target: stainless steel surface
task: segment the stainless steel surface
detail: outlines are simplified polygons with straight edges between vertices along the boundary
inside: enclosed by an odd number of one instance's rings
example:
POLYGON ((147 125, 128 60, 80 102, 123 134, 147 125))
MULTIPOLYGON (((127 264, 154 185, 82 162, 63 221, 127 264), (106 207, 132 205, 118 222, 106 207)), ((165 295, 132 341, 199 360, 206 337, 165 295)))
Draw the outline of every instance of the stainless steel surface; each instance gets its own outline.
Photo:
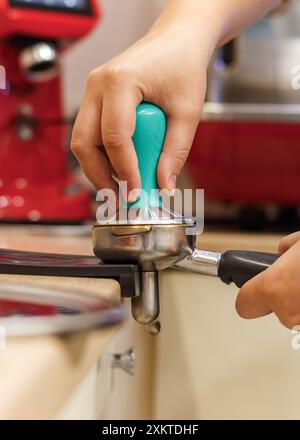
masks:
POLYGON ((111 367, 123 370, 126 373, 132 376, 134 376, 135 371, 136 353, 135 348, 131 348, 126 351, 122 353, 117 353, 112 355, 112 358, 111 367))
POLYGON ((132 315, 136 321, 142 324, 147 325, 154 323, 157 319, 159 315, 160 308, 159 303, 159 293, 158 272, 141 272, 141 292, 139 296, 131 300, 132 315))
POLYGON ((299 64, 300 30, 299 26, 300 16, 300 0, 289 1, 290 6, 282 9, 281 13, 277 12, 262 20, 244 33, 236 40, 231 63, 227 64, 223 61, 221 50, 217 51, 209 70, 208 81, 207 103, 204 108, 204 119, 242 120, 246 119, 255 120, 295 121, 300 119, 299 98, 300 91, 294 90, 292 86, 292 69, 299 64))
POLYGON ((51 79, 52 77, 56 75, 58 67, 57 63, 58 57, 57 48, 51 43, 47 42, 41 42, 33 45, 32 46, 26 47, 20 52, 19 59, 20 64, 22 68, 28 77, 30 79, 34 81, 42 81, 51 79))
POLYGON ((178 263, 176 263, 175 267, 193 272, 211 276, 218 277, 218 270, 219 262, 221 257, 221 253, 203 250, 195 249, 191 255, 189 255, 178 263))
POLYGON ((129 225, 128 227, 120 226, 109 226, 95 225, 93 229, 93 247, 95 255, 105 262, 112 263, 131 263, 138 264, 143 271, 163 270, 171 266, 182 259, 193 250, 195 242, 195 236, 186 234, 186 228, 193 227, 189 225, 150 225, 140 226, 129 225))
POLYGON ((213 121, 251 121, 282 122, 292 122, 299 123, 300 117, 300 104, 270 104, 248 103, 219 103, 207 102, 204 106, 203 120, 206 121, 210 120, 213 121))

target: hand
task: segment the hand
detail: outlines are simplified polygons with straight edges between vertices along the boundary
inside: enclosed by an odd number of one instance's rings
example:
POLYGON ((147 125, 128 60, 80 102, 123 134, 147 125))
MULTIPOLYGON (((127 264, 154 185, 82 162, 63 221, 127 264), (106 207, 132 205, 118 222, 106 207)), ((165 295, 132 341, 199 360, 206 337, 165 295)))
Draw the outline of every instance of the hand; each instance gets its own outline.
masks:
POLYGON ((171 190, 175 188, 177 177, 188 155, 200 117, 206 89, 206 70, 210 55, 206 46, 191 28, 186 33, 179 23, 162 30, 153 30, 125 52, 104 65, 91 72, 88 80, 85 97, 73 130, 72 141, 72 149, 87 176, 97 189, 104 188, 116 189, 116 185, 112 177, 112 173, 120 180, 127 181, 129 191, 141 187, 140 177, 137 159, 132 141, 136 121, 135 114, 137 105, 143 100, 157 105, 165 111, 168 119, 167 135, 158 168, 158 181, 160 188, 171 190), (100 149, 100 144, 105 147, 100 149))
POLYGON ((279 251, 282 255, 272 266, 245 284, 240 291, 236 303, 236 309, 240 316, 247 319, 257 318, 274 312, 283 325, 290 328, 300 324, 300 231, 286 237, 280 242, 279 251))
MULTIPOLYGON (((73 130, 72 141, 72 149, 86 175, 97 189, 104 188, 117 189, 112 173, 120 180, 127 181, 129 191, 139 189, 141 185, 137 159, 132 141, 135 125, 136 106, 143 100, 160 106, 166 113, 168 120, 167 132, 163 151, 158 167, 158 183, 161 189, 173 190, 176 185, 176 179, 182 168, 188 155, 200 117, 206 89, 206 75, 208 63, 215 48, 233 37, 246 27, 279 4, 281 0, 209 0, 170 0, 161 16, 150 30, 147 35, 123 53, 90 73, 87 85, 85 96, 73 130)), ((138 196, 138 190, 134 197, 128 201, 133 202, 138 196)))

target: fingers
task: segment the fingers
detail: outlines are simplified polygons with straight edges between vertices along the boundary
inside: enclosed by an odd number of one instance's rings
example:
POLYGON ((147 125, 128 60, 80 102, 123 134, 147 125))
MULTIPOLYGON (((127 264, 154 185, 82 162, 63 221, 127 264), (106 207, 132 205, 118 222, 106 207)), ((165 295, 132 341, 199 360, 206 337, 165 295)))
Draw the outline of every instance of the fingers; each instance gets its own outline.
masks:
POLYGON ((108 188, 117 191, 117 186, 112 177, 112 172, 111 167, 107 159, 99 147, 102 143, 100 126, 101 116, 101 100, 96 102, 92 96, 88 94, 85 98, 75 122, 72 133, 71 146, 72 150, 85 174, 97 190, 101 188, 108 188))
POLYGON ((170 115, 168 118, 168 123, 166 137, 163 149, 158 166, 157 176, 160 189, 167 189, 171 191, 176 188, 176 180, 188 156, 199 121, 199 112, 191 114, 185 113, 187 114, 170 115))
POLYGON ((254 278, 245 284, 240 291, 236 301, 236 309, 239 315, 244 318, 249 319, 257 318, 273 312, 284 326, 291 328, 296 325, 300 325, 300 293, 299 289, 300 279, 299 267, 300 251, 300 241, 299 241, 283 254, 271 267, 254 278))
POLYGON ((263 316, 270 314, 272 310, 269 305, 264 291, 265 287, 264 278, 265 274, 262 273, 257 276, 251 280, 246 283, 241 289, 237 298, 236 303, 236 309, 238 313, 242 318, 249 319, 257 318, 263 316))
MULTIPOLYGON (((104 72, 99 68, 90 75, 84 101, 78 115, 73 129, 71 145, 73 153, 77 158, 85 174, 97 189, 106 188, 117 190, 117 186, 112 177, 113 170, 118 180, 127 182, 129 192, 133 189, 139 189, 141 184, 137 158, 132 140, 136 121, 136 108, 141 100, 141 96, 130 83, 126 75, 122 75, 121 72, 108 70, 104 72), (103 143, 106 154, 98 147, 103 143)), ((134 198, 138 198, 138 192, 134 192, 134 198)))
POLYGON ((282 239, 279 244, 279 252, 282 253, 286 252, 289 248, 291 248, 294 244, 300 240, 300 231, 298 231, 287 236, 282 239))
MULTIPOLYGON (((140 101, 140 97, 138 93, 134 93, 128 86, 125 90, 120 87, 117 91, 115 88, 110 89, 109 92, 104 95, 101 125, 103 143, 108 157, 116 173, 117 177, 120 181, 126 181, 128 186, 128 192, 135 189, 140 189, 141 185, 141 180, 139 170, 137 157, 132 139, 134 133, 136 121, 136 108, 140 101)), ((135 200, 138 196, 138 192, 135 192, 135 200)))

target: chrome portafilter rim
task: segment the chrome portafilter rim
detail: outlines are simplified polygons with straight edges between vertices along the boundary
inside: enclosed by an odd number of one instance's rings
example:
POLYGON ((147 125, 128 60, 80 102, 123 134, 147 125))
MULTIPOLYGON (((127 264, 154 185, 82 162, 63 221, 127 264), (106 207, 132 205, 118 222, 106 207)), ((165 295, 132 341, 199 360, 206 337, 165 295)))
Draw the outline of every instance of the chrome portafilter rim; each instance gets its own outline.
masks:
POLYGON ((193 221, 182 223, 175 223, 155 224, 157 223, 129 224, 122 223, 116 224, 95 224, 92 231, 93 247, 95 255, 105 263, 128 264, 137 264, 142 271, 161 270, 171 267, 175 263, 191 253, 193 251, 195 243, 195 236, 191 233, 191 229, 195 227, 193 221))

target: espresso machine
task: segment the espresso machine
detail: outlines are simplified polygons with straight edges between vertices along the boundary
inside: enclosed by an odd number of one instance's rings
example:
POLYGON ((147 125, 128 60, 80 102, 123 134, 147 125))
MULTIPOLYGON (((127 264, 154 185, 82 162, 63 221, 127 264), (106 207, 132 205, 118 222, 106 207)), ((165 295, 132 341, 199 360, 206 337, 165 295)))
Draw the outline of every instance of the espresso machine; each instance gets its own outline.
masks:
POLYGON ((71 45, 87 35, 99 21, 100 13, 97 0, 0 0, 0 64, 5 75, 5 82, 0 91, 0 221, 9 222, 23 222, 63 223, 74 224, 83 222, 91 217, 91 203, 89 191, 70 169, 69 162, 68 135, 68 126, 63 109, 60 58, 71 45))

